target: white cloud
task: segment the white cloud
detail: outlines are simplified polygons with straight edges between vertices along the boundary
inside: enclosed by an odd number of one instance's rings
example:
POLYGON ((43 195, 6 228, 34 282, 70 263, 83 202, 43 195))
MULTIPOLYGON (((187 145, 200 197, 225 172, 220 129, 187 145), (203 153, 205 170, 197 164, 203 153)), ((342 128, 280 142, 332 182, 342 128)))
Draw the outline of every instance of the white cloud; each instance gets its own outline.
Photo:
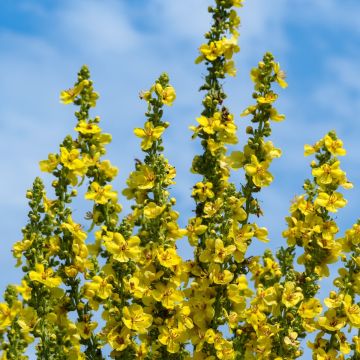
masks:
POLYGON ((102 2, 94 0, 81 0, 77 1, 65 1, 56 13, 57 27, 65 41, 78 49, 87 53, 95 53, 98 55, 107 56, 112 53, 123 54, 133 50, 135 46, 141 46, 141 38, 135 29, 129 22, 126 12, 126 8, 121 2, 111 1, 102 2))
POLYGON ((208 29, 210 25, 210 17, 207 12, 207 8, 212 2, 208 0, 199 0, 195 1, 191 0, 173 1, 153 0, 151 3, 150 7, 156 9, 157 14, 161 16, 153 18, 158 18, 158 23, 163 25, 161 27, 170 33, 175 33, 177 38, 185 37, 190 41, 198 38, 204 34, 208 29))

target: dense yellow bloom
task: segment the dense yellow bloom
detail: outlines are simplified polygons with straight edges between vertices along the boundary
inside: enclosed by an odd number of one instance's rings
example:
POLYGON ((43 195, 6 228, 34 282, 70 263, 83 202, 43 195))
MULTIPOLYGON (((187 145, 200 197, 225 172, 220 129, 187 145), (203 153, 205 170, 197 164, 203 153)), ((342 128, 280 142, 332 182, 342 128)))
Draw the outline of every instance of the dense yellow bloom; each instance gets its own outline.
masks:
POLYGON ((117 202, 117 193, 116 191, 112 191, 112 185, 106 185, 102 187, 95 181, 91 183, 90 187, 90 191, 88 191, 85 195, 85 199, 89 200, 93 200, 95 202, 99 204, 106 204, 109 200, 113 202, 117 202))
POLYGON ((251 176, 253 181, 256 186, 261 187, 268 186, 273 181, 273 177, 269 171, 267 171, 268 168, 270 164, 268 161, 265 161, 259 162, 256 156, 252 154, 251 159, 251 163, 244 166, 247 175, 251 176))
POLYGON ((175 99, 176 99, 176 95, 175 90, 172 86, 167 86, 164 88, 162 87, 160 83, 156 83, 155 88, 155 90, 164 105, 171 106, 175 99))
POLYGON ((343 197, 342 193, 335 192, 330 195, 329 194, 321 191, 315 201, 315 205, 317 205, 323 207, 327 210, 331 212, 337 212, 338 208, 341 208, 345 206, 347 202, 343 197))
POLYGON ((46 286, 51 288, 56 287, 60 285, 62 281, 60 277, 53 276, 54 272, 51 268, 47 268, 46 270, 43 264, 36 264, 35 267, 35 271, 30 271, 29 273, 29 277, 31 281, 35 281, 41 283, 46 286))
POLYGON ((137 331, 139 334, 143 334, 147 332, 147 328, 152 324, 153 319, 151 315, 144 313, 143 309, 140 305, 136 304, 131 304, 133 305, 123 307, 123 315, 122 320, 125 325, 128 329, 137 331))
POLYGON ((147 150, 151 148, 156 140, 160 138, 165 129, 163 126, 158 126, 154 127, 152 122, 149 121, 144 124, 144 129, 139 128, 135 128, 134 130, 134 134, 138 137, 143 139, 141 143, 141 147, 143 150, 147 150))

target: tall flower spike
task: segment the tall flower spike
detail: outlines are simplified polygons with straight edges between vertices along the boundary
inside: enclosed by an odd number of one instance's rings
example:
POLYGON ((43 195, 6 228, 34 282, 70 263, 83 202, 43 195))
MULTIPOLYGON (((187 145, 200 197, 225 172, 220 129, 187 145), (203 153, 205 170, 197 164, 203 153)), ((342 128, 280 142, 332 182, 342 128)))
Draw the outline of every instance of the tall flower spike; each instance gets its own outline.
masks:
MULTIPOLYGON (((125 218, 127 236, 130 230, 136 235, 127 240, 123 231, 120 247, 115 245, 115 234, 103 231, 104 243, 109 255, 109 264, 113 264, 113 276, 120 285, 119 299, 130 299, 137 304, 113 299, 111 306, 106 304, 106 312, 118 314, 115 318, 108 318, 104 331, 108 336, 108 341, 113 349, 112 356, 122 358, 136 354, 146 349, 148 356, 166 357, 171 353, 174 359, 185 356, 184 339, 185 330, 180 326, 183 295, 180 286, 186 279, 181 259, 176 250, 175 241, 183 236, 185 231, 177 225, 178 213, 171 208, 176 203, 174 198, 169 199, 168 187, 174 184, 175 170, 163 156, 162 134, 170 123, 162 121, 163 107, 172 105, 176 95, 166 74, 162 74, 149 91, 142 92, 140 97, 148 103, 144 128, 138 128, 134 130, 135 135, 141 138, 141 147, 145 155, 144 160, 136 160, 135 170, 130 175, 127 181, 128 186, 123 193, 130 199, 134 199, 136 204, 132 206, 134 212, 125 218), (114 265, 121 261, 122 271, 118 273, 114 265), (113 341, 115 335, 121 338, 121 345, 113 341), (172 337, 176 333, 176 340, 172 337), (140 339, 140 346, 136 340, 140 339)), ((119 229, 120 232, 124 230, 123 224, 119 229)))

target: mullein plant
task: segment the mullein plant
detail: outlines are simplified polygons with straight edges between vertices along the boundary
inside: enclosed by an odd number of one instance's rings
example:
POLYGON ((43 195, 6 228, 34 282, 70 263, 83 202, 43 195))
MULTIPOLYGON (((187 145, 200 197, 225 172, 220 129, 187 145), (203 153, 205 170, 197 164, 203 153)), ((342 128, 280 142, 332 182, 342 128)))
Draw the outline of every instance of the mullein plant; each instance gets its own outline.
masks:
POLYGON ((61 102, 76 105, 76 137, 67 136, 56 151, 40 162, 40 169, 52 175, 53 196, 48 195, 41 179, 36 178, 32 187, 26 194, 30 209, 26 226, 22 230, 22 239, 13 246, 13 254, 23 272, 21 284, 7 286, 0 308, 0 360, 29 359, 28 350, 32 346, 38 359, 105 359, 108 353, 115 359, 158 359, 195 360, 266 359, 281 360, 301 358, 307 335, 313 334, 307 344, 314 360, 360 359, 360 308, 358 304, 360 291, 360 223, 356 223, 340 237, 334 214, 347 203, 339 189, 352 187, 340 165, 338 157, 346 154, 342 142, 333 131, 313 145, 305 145, 305 155, 316 155, 310 165, 312 178, 304 182, 304 193, 293 200, 283 233, 286 243, 274 254, 270 249, 258 256, 248 256, 247 252, 253 241, 269 242, 267 228, 258 226, 255 219, 263 215, 258 196, 260 191, 272 183, 271 162, 282 154, 270 139, 272 122, 281 122, 285 117, 275 107, 277 87, 286 88, 285 75, 271 53, 267 53, 250 74, 254 84, 253 101, 240 115, 251 120, 245 129, 246 139, 239 148, 235 116, 226 105, 226 96, 222 84, 226 76, 236 76, 236 69, 233 57, 239 50, 238 41, 240 20, 235 9, 242 6, 242 0, 217 0, 208 10, 214 20, 195 62, 205 64, 203 109, 195 125, 190 127, 193 139, 200 138, 202 153, 194 157, 190 170, 201 179, 193 186, 194 214, 184 229, 179 226, 179 214, 174 208, 177 200, 170 195, 170 187, 175 184, 176 171, 164 155, 163 137, 170 123, 164 120, 164 111, 175 102, 176 94, 167 74, 162 74, 149 89, 139 94, 147 106, 144 127, 134 129, 145 157, 137 160, 122 193, 131 203, 131 213, 122 216, 117 192, 112 184, 119 170, 104 157, 112 136, 100 129, 100 118, 89 114, 98 99, 87 66, 82 67, 73 87, 60 93, 61 102), (74 219, 71 207, 80 187, 85 187, 85 198, 91 206, 82 223, 74 219), (340 263, 334 287, 323 301, 319 298, 320 280, 330 276, 329 264, 340 263), (194 251, 194 259, 185 261, 178 255, 176 242, 186 236, 194 251))

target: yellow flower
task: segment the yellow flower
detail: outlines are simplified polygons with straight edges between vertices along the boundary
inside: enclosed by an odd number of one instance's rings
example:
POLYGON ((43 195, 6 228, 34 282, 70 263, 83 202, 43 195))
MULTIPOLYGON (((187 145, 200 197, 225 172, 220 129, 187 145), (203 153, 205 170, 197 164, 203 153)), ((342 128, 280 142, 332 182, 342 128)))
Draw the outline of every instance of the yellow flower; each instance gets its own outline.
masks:
POLYGON ((67 104, 74 102, 75 98, 80 94, 84 87, 88 85, 89 83, 89 81, 87 80, 83 80, 77 85, 73 88, 71 88, 67 90, 62 91, 60 95, 60 99, 62 103, 67 104))
POLYGON ((353 304, 351 296, 347 294, 344 299, 343 303, 344 305, 344 309, 348 318, 351 323, 351 325, 357 328, 360 328, 360 308, 357 304, 353 304))
POLYGON ((337 161, 335 163, 331 164, 331 165, 326 163, 324 164, 320 167, 314 168, 312 171, 312 175, 317 178, 316 179, 317 184, 322 185, 326 185, 331 184, 331 183, 340 181, 344 176, 346 174, 339 167, 341 162, 337 161))
MULTIPOLYGON (((223 44, 220 40, 215 42, 210 42, 210 44, 204 44, 200 46, 199 50, 202 55, 208 60, 210 61, 214 61, 217 57, 221 56, 223 52, 223 44)), ((202 60, 199 58, 195 61, 198 62, 202 60)))
POLYGON ((176 305, 176 304, 180 303, 183 299, 183 297, 182 293, 178 290, 177 289, 176 285, 171 283, 167 283, 166 285, 162 283, 157 283, 154 290, 152 290, 152 295, 155 300, 161 302, 163 306, 167 309, 174 309, 176 305))
POLYGON ((207 201, 205 200, 208 198, 213 198, 214 196, 214 194, 212 190, 211 189, 213 188, 213 184, 209 182, 207 182, 204 184, 203 182, 199 182, 195 184, 195 185, 192 192, 192 196, 196 199, 197 199, 201 202, 207 201))
POLYGON ((341 332, 337 332, 335 336, 337 339, 339 343, 340 350, 343 354, 347 354, 350 353, 351 349, 350 345, 347 340, 347 336, 343 333, 341 332))
POLYGON ((128 307, 126 305, 123 309, 123 315, 122 320, 125 325, 128 329, 137 331, 140 334, 144 334, 147 332, 147 328, 151 326, 153 319, 151 315, 144 313, 143 309, 140 305, 136 304, 132 304, 128 307))
POLYGON ((196 119, 200 126, 199 126, 201 130, 208 134, 213 134, 220 129, 221 121, 221 113, 217 112, 212 116, 214 117, 209 118, 202 116, 196 119))
POLYGON ((224 65, 224 72, 228 74, 228 75, 233 77, 236 76, 237 70, 235 66, 235 64, 233 60, 229 60, 231 61, 227 61, 224 65))
POLYGON ((73 149, 69 152, 65 147, 61 147, 60 150, 60 160, 63 165, 69 169, 74 171, 76 175, 83 175, 85 174, 87 170, 87 166, 84 162, 83 160, 79 159, 80 152, 79 149, 73 149))
POLYGON ((233 253, 236 249, 237 248, 233 245, 230 245, 225 247, 223 241, 220 239, 216 239, 215 242, 215 252, 214 256, 212 260, 217 263, 223 263, 227 257, 233 253))
POLYGON ((273 181, 273 177, 269 171, 267 171, 268 168, 270 164, 268 161, 265 161, 259 162, 256 156, 252 154, 251 159, 251 163, 244 166, 247 175, 251 176, 253 181, 256 186, 261 187, 268 186, 273 181))
POLYGON ((31 298, 31 295, 32 289, 25 280, 22 280, 21 282, 21 286, 17 286, 16 288, 18 292, 22 295, 23 299, 27 301, 31 298))
POLYGON ((215 311, 212 305, 215 301, 215 299, 209 299, 208 297, 199 295, 194 295, 196 296, 191 297, 189 301, 190 308, 193 315, 193 320, 195 324, 202 329, 206 328, 207 324, 214 318, 215 311))
POLYGON ((179 308, 178 306, 177 309, 177 313, 176 317, 177 317, 179 323, 179 327, 185 329, 192 329, 194 326, 193 321, 190 316, 191 312, 191 310, 189 306, 180 304, 179 308))
POLYGON ((41 171, 50 173, 54 171, 59 163, 59 157, 57 154, 53 154, 51 152, 48 156, 48 160, 43 160, 39 162, 39 166, 41 171))
POLYGON ((239 151, 232 151, 230 155, 226 159, 226 161, 232 169, 238 169, 242 168, 245 158, 243 152, 239 151))
POLYGON ((234 274, 228 270, 221 270, 220 265, 218 264, 211 264, 209 268, 210 278, 215 284, 223 285, 227 284, 231 282, 234 276, 234 274))
POLYGON ((189 223, 186 229, 187 229, 187 234, 189 242, 192 246, 195 246, 197 242, 198 236, 202 234, 206 231, 207 227, 206 225, 202 224, 202 219, 200 218, 193 218, 189 220, 189 223))
POLYGON ((21 328, 23 332, 27 333, 28 332, 32 331, 38 322, 38 320, 37 313, 35 309, 31 307, 27 307, 22 309, 19 315, 19 318, 17 322, 21 328))
POLYGON ((151 148, 156 140, 160 138, 165 129, 164 127, 160 126, 158 126, 154 127, 152 122, 149 121, 144 124, 144 129, 139 128, 135 128, 134 130, 134 134, 138 137, 143 139, 141 143, 141 147, 143 150, 147 150, 151 148))
POLYGON ((232 4, 232 6, 237 7, 242 7, 243 5, 243 0, 231 0, 232 4))
POLYGON ((72 215, 69 215, 66 221, 61 226, 62 228, 67 230, 73 235, 74 239, 76 239, 80 241, 80 242, 84 242, 85 241, 87 237, 87 233, 83 230, 81 224, 74 222, 71 216, 72 215))
POLYGON ((95 181, 91 183, 90 187, 90 191, 88 191, 85 195, 85 199, 90 200, 92 200, 99 204, 106 204, 110 199, 113 203, 117 201, 117 193, 116 191, 112 191, 112 185, 106 185, 102 187, 95 181))
POLYGON ((159 206, 155 204, 157 203, 151 202, 144 207, 143 213, 144 211, 144 216, 149 219, 154 219, 157 217, 165 210, 166 206, 167 205, 159 206))
POLYGON ((313 298, 306 301, 303 301, 300 306, 298 310, 299 315, 303 318, 308 319, 312 319, 314 318, 322 312, 322 306, 319 300, 315 298, 313 298))
POLYGON ((106 276, 105 278, 95 275, 92 279, 91 283, 85 283, 85 287, 89 287, 88 288, 93 290, 95 295, 104 300, 110 297, 112 293, 113 286, 109 283, 108 284, 108 279, 106 276))
POLYGON ((278 63, 273 62, 273 68, 275 76, 275 81, 281 86, 279 87, 286 88, 288 85, 286 81, 285 82, 286 75, 284 71, 280 69, 280 64, 278 63))
POLYGON ((263 227, 258 227, 254 222, 253 227, 254 233, 254 237, 255 237, 259 240, 266 243, 269 242, 268 236, 268 232, 267 228, 263 227))
POLYGON ((156 93, 157 93, 161 100, 163 104, 168 105, 166 106, 171 106, 175 99, 176 99, 176 95, 175 90, 172 86, 167 86, 164 88, 162 87, 160 83, 156 83, 155 88, 156 93))
POLYGON ((19 308, 17 307, 13 307, 9 308, 9 306, 5 303, 0 303, 0 330, 2 330, 4 329, 11 324, 13 320, 16 316, 18 312, 19 308))
POLYGON ((315 201, 315 205, 322 206, 320 207, 325 207, 327 211, 333 212, 337 212, 338 208, 342 208, 343 207, 347 204, 347 200, 344 199, 342 194, 337 192, 335 192, 330 195, 324 192, 320 192, 318 196, 315 201))
POLYGON ((89 123, 83 120, 81 120, 74 129, 76 131, 80 132, 80 133, 85 135, 92 134, 96 134, 101 132, 101 129, 97 124, 93 123, 89 123))
POLYGON ((98 326, 97 322, 80 322, 76 324, 78 330, 81 337, 81 338, 85 339, 89 339, 93 334, 93 330, 98 326))
POLYGON ((171 248, 163 249, 161 246, 157 254, 157 258, 162 266, 163 266, 167 268, 171 268, 176 265, 179 265, 181 262, 181 257, 176 253, 176 249, 175 248, 171 248))
POLYGON ((166 345, 168 353, 176 353, 179 351, 181 342, 184 340, 182 334, 181 330, 177 327, 174 327, 162 326, 159 328, 160 332, 160 333, 158 337, 160 344, 166 345))
POLYGON ((314 352, 316 355, 316 360, 337 360, 339 359, 337 350, 335 349, 330 349, 329 351, 325 351, 323 348, 319 348, 314 351, 314 352))
POLYGON ((118 351, 122 351, 127 348, 128 345, 131 344, 130 336, 131 332, 130 331, 127 327, 123 327, 119 333, 119 327, 117 327, 113 329, 108 333, 107 338, 111 347, 115 350, 118 351))
POLYGON ((230 38, 225 38, 225 37, 220 40, 222 44, 221 43, 223 53, 225 58, 229 60, 233 55, 235 53, 239 52, 240 49, 238 45, 237 37, 233 36, 230 38))
POLYGON ((278 97, 277 94, 270 92, 264 96, 260 96, 256 99, 259 104, 270 104, 274 102, 277 98, 278 97))
POLYGON ((43 264, 36 264, 35 267, 35 271, 30 271, 29 273, 29 277, 31 281, 36 281, 43 284, 48 287, 52 288, 54 287, 58 287, 61 283, 62 281, 60 277, 53 277, 54 272, 51 268, 45 269, 43 264))
POLYGON ((333 138, 328 135, 327 134, 324 138, 324 142, 327 149, 330 153, 336 156, 342 156, 346 155, 346 151, 343 147, 343 142, 339 139, 334 140, 333 138))
POLYGON ((127 240, 125 240, 121 233, 115 232, 108 239, 104 239, 104 243, 105 247, 112 255, 115 260, 121 262, 128 262, 129 260, 136 261, 139 259, 140 253, 140 241, 139 237, 135 236, 131 237, 127 240))
POLYGON ((331 331, 335 331, 339 330, 346 325, 346 317, 340 317, 337 313, 335 309, 329 309, 329 310, 325 312, 325 316, 319 318, 318 322, 321 327, 327 330, 331 331))
POLYGON ((301 288, 297 288, 295 287, 295 283, 289 281, 284 284, 284 289, 282 297, 282 302, 287 308, 295 306, 297 303, 301 301, 304 297, 301 291, 301 288))
POLYGON ((129 177, 127 181, 127 185, 131 188, 137 188, 143 190, 152 189, 154 186, 156 178, 156 176, 152 168, 146 165, 140 165, 137 169, 137 171, 132 172, 129 177))
POLYGON ((281 114, 280 115, 276 109, 272 107, 270 110, 270 119, 277 122, 283 121, 285 119, 285 115, 281 114))
POLYGON ((355 345, 355 351, 358 353, 360 353, 360 337, 358 336, 354 336, 353 339, 353 341, 355 345))
POLYGON ((105 160, 97 164, 97 166, 105 175, 107 179, 111 180, 117 176, 118 172, 118 168, 114 166, 112 166, 110 161, 109 160, 105 160))

